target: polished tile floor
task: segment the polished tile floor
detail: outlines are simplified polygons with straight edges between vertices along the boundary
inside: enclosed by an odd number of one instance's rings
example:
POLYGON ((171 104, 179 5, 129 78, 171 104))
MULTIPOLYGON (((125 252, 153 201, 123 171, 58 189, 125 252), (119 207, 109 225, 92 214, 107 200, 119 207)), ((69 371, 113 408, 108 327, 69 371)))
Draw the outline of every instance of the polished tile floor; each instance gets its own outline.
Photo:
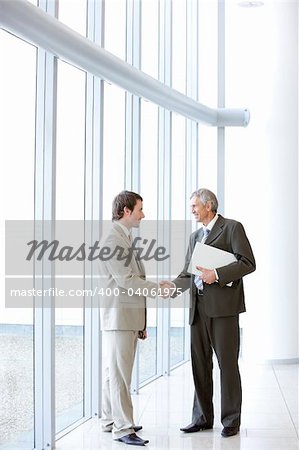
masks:
MULTIPOLYGON (((133 395, 136 424, 143 424, 143 431, 138 435, 151 441, 146 447, 151 450, 166 449, 199 449, 214 450, 218 449, 233 450, 239 449, 254 450, 299 450, 298 427, 298 365, 255 365, 240 361, 243 386, 243 409, 241 430, 239 435, 229 438, 221 438, 220 433, 222 428, 219 418, 220 413, 219 402, 219 372, 215 365, 214 373, 215 383, 215 425, 213 430, 188 434, 180 433, 179 428, 190 423, 193 388, 190 363, 185 364, 174 370, 169 377, 163 377, 141 389, 139 395, 133 395)), ((56 442, 56 450, 84 450, 138 448, 113 441, 110 433, 101 433, 99 419, 91 419, 56 442)))

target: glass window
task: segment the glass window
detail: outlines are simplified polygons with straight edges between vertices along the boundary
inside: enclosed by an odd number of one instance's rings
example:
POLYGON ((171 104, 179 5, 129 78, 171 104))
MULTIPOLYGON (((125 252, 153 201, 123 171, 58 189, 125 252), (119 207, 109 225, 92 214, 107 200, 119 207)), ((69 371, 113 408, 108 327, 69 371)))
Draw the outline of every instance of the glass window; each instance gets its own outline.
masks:
POLYGON ((124 60, 126 59, 126 1, 122 0, 110 0, 105 2, 105 49, 124 60))
POLYGON ((142 100, 141 101, 141 124, 140 147, 140 193, 144 200, 145 220, 156 220, 158 208, 158 193, 157 188, 158 166, 158 107, 152 103, 142 100))
MULTIPOLYGON (((78 231, 76 238, 84 242, 84 209, 85 153, 85 85, 86 73, 68 64, 58 61, 57 119, 57 145, 56 168, 56 219, 67 221, 64 226, 70 226, 70 240, 72 231, 76 226, 78 231)), ((78 295, 74 299, 81 302, 77 308, 63 307, 63 298, 55 298, 59 305, 56 309, 55 320, 56 328, 55 348, 56 404, 56 432, 60 432, 76 421, 83 417, 84 411, 83 405, 84 401, 84 298, 78 295)), ((56 285, 63 282, 65 288, 84 289, 84 268, 82 264, 73 280, 56 278, 56 285)), ((71 241, 64 245, 73 245, 71 241)), ((60 222, 56 226, 57 231, 60 222)), ((56 275, 62 275, 59 271, 56 275)))
POLYGON ((173 113, 172 118, 172 159, 171 163, 172 167, 171 174, 172 172, 171 199, 172 199, 171 216, 171 220, 184 220, 185 218, 186 197, 185 182, 186 156, 186 119, 183 117, 173 113))
POLYGON ((172 87, 177 90, 183 93, 187 92, 186 91, 186 0, 172 0, 172 6, 173 10, 172 17, 172 63, 172 87))
MULTIPOLYGON (((114 85, 105 82, 104 87, 104 123, 103 144, 104 148, 103 165, 103 218, 106 220, 111 220, 112 199, 124 188, 125 164, 125 91, 114 85)), ((109 0, 105 5, 105 49, 124 60, 126 59, 126 2, 122 0, 109 0)))
POLYGON ((217 128, 213 127, 208 127, 203 125, 199 125, 198 138, 198 180, 199 186, 193 188, 207 188, 216 193, 217 191, 217 128))
POLYGON ((142 0, 141 9, 141 70, 146 73, 155 78, 158 78, 159 43, 158 41, 159 37, 159 0, 142 0))
POLYGON ((157 374, 157 309, 153 307, 147 307, 147 330, 148 336, 145 341, 138 340, 139 349, 139 383, 142 384, 147 380, 153 377, 157 374))
POLYGON ((65 24, 82 35, 86 36, 87 9, 87 0, 59 0, 58 15, 58 19, 65 24))
MULTIPOLYGON (((199 91, 199 101, 204 104, 211 107, 217 107, 217 97, 218 87, 217 83, 218 69, 217 57, 218 47, 218 31, 217 27, 218 19, 218 0, 210 0, 208 1, 199 2, 198 13, 198 23, 199 43, 198 47, 199 81, 198 87, 199 91)), ((199 125, 198 138, 198 177, 199 187, 205 187, 217 193, 217 128, 199 125)))
POLYGON ((116 86, 105 83, 104 104, 104 130, 103 143, 104 147, 103 164, 103 218, 106 220, 111 220, 112 201, 117 194, 124 189, 125 163, 125 92, 116 86))
MULTIPOLYGON (((158 203, 157 180, 158 172, 157 173, 158 155, 158 107, 152 103, 141 100, 140 159, 140 192, 144 201, 144 207, 145 219, 147 222, 147 229, 151 230, 151 238, 157 239, 157 228, 156 224, 158 203)), ((156 375, 157 371, 157 311, 155 301, 148 299, 147 322, 148 340, 139 343, 139 375, 140 377, 139 382, 141 383, 156 375)), ((156 275, 147 269, 147 277, 156 275)))
POLYGON ((84 171, 85 165, 85 72, 82 71, 64 62, 58 61, 57 122, 57 144, 56 167, 56 220, 84 220, 84 183, 85 175, 84 171))
MULTIPOLYGON (((0 180, 1 184, 0 195, 1 200, 0 223, 1 248, 5 249, 4 236, 4 230, 5 220, 34 220, 34 165, 35 131, 36 73, 36 48, 4 31, 0 31, 0 56, 2 68, 0 74, 0 120, 1 124, 0 143, 0 180)), ((2 251, 0 262, 0 283, 1 287, 0 314, 0 397, 1 401, 0 416, 0 448, 32 449, 34 445, 34 351, 33 328, 33 310, 29 308, 5 308, 5 280, 4 255, 2 251)), ((29 281, 33 288, 33 279, 29 281)))
MULTIPOLYGON (((186 119, 180 115, 172 114, 172 174, 171 197, 172 201, 171 216, 172 222, 176 221, 176 228, 181 221, 182 234, 181 239, 185 241, 185 228, 183 225, 185 219, 186 201, 185 177, 186 163, 186 119)), ((170 307, 170 365, 171 367, 184 360, 185 318, 185 309, 182 307, 170 307)))
POLYGON ((211 0, 207 1, 200 1, 198 4, 198 67, 199 78, 199 101, 204 104, 211 107, 217 107, 218 79, 218 7, 218 0, 211 0))

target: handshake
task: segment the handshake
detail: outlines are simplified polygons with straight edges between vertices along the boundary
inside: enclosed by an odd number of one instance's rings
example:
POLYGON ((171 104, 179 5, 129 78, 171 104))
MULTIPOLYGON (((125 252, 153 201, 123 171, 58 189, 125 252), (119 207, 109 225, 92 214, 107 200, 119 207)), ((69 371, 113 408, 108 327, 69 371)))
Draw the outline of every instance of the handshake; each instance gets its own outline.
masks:
POLYGON ((172 282, 163 280, 159 282, 159 297, 165 298, 165 299, 170 297, 176 292, 177 288, 175 284, 172 282))

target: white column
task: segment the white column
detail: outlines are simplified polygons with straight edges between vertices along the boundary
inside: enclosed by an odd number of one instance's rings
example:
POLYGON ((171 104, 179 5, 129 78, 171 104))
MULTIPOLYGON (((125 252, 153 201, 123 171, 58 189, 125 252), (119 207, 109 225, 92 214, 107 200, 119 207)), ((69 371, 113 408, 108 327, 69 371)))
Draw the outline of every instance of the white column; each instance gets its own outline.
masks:
POLYGON ((245 279, 247 314, 242 318, 244 325, 244 356, 268 360, 295 361, 298 357, 298 170, 298 2, 266 2, 262 8, 241 8, 228 1, 226 62, 227 70, 227 104, 234 104, 237 98, 239 103, 245 102, 251 111, 251 124, 246 130, 226 130, 226 215, 242 221, 249 235, 257 260, 257 272, 245 279))

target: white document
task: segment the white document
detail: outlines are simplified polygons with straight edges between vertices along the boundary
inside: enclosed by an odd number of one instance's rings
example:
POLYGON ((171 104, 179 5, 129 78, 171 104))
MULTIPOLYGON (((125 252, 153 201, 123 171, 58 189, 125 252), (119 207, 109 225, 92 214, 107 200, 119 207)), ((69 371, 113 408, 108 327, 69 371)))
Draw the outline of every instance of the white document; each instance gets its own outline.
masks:
POLYGON ((187 271, 196 275, 201 275, 201 273, 197 268, 196 270, 196 266, 200 266, 209 269, 216 269, 237 261, 236 257, 231 253, 208 245, 198 242, 197 242, 193 251, 192 257, 187 271))

